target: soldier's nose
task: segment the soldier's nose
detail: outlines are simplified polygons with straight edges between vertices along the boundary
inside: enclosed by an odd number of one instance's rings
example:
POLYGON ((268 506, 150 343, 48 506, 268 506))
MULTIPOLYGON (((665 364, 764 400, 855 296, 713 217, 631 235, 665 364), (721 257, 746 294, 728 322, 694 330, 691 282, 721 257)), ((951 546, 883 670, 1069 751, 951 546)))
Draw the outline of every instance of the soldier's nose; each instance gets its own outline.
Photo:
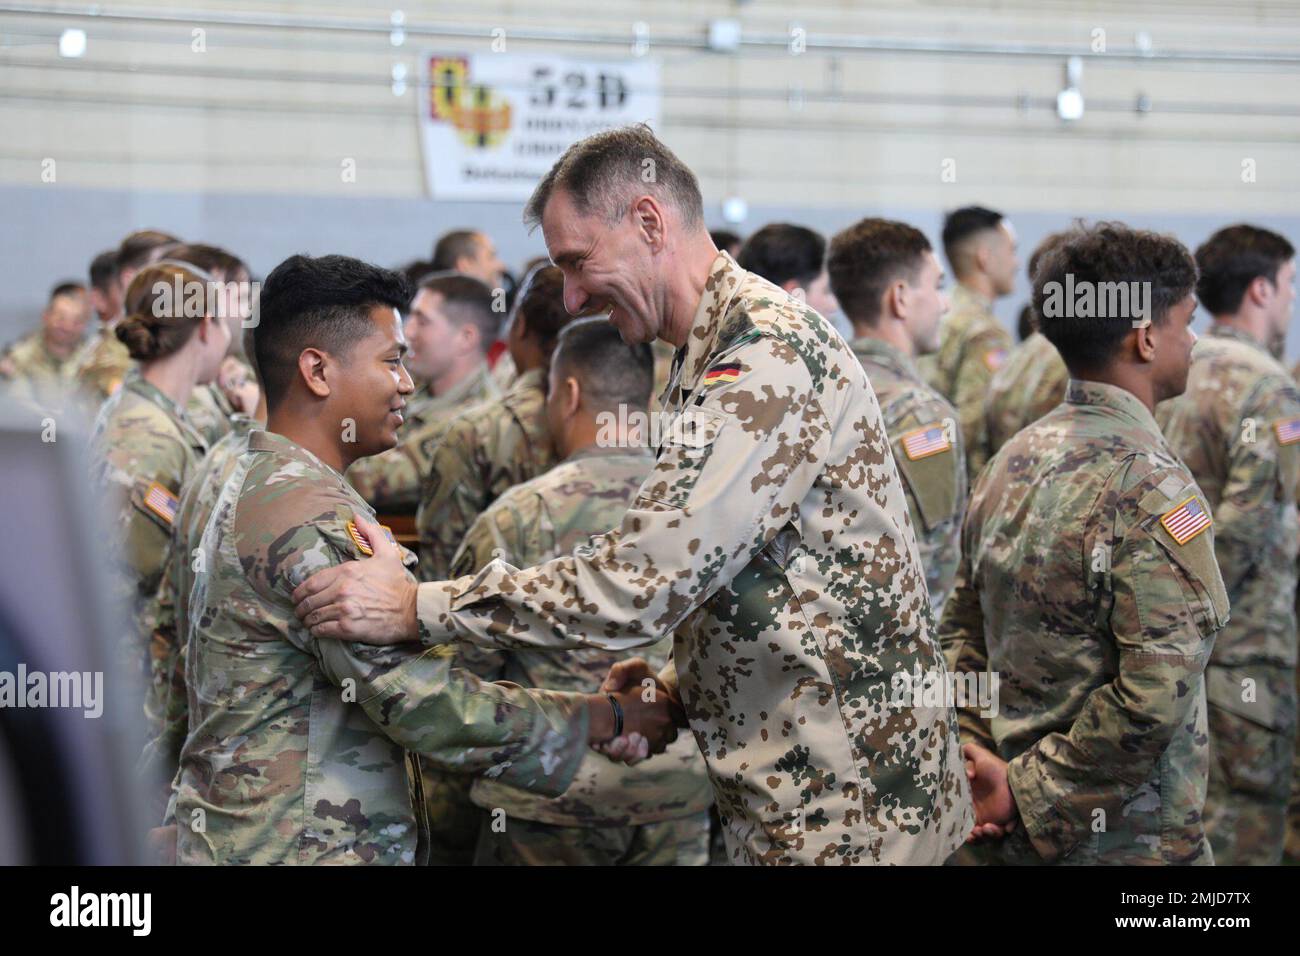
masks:
POLYGON ((571 285, 566 281, 563 294, 566 311, 571 315, 576 315, 581 312, 589 297, 582 289, 575 285, 571 285))

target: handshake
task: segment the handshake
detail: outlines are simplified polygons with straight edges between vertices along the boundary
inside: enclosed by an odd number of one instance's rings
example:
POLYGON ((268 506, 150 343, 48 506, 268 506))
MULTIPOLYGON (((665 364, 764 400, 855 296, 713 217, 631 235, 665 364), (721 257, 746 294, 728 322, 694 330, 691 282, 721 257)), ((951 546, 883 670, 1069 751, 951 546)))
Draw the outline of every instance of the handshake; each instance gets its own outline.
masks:
POLYGON ((677 738, 678 728, 686 726, 684 711, 675 690, 662 682, 646 660, 637 657, 613 664, 598 693, 588 697, 591 717, 589 740, 593 748, 611 760, 631 765, 663 751, 677 738))

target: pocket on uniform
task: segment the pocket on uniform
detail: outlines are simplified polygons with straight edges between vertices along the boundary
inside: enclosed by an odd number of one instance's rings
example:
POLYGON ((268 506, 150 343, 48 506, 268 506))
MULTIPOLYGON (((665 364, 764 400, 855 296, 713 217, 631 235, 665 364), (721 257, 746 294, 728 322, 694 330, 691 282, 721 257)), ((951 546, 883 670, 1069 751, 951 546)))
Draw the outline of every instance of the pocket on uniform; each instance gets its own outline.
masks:
POLYGON ((644 483, 638 497, 638 501, 653 501, 674 508, 681 508, 689 504, 701 472, 712 454, 718 437, 727 419, 724 415, 710 410, 692 408, 684 411, 669 424, 664 435, 656 464, 644 483))

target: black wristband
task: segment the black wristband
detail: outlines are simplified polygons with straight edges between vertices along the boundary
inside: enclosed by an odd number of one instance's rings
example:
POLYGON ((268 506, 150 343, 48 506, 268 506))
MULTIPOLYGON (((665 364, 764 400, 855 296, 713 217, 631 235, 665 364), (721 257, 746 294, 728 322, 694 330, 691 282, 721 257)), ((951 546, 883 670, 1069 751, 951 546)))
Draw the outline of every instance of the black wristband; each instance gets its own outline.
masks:
POLYGON ((622 736, 624 725, 624 714, 621 706, 616 697, 612 694, 607 694, 607 697, 613 709, 615 721, 615 729, 612 739, 622 736))

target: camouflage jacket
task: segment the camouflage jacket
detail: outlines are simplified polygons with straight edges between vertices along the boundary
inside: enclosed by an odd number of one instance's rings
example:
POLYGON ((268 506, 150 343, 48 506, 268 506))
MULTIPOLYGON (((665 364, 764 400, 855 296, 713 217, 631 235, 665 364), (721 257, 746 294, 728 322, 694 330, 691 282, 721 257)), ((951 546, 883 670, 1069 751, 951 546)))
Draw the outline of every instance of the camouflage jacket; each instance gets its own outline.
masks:
POLYGON ((993 376, 989 385, 984 407, 986 459, 991 457, 1017 432, 1047 414, 1064 399, 1069 373, 1057 350, 1042 333, 1034 332, 1010 352, 1005 362, 993 376))
POLYGON ((664 400, 670 423, 659 437, 657 462, 618 529, 558 559, 521 572, 494 560, 478 576, 419 586, 419 615, 425 642, 455 639, 504 648, 594 646, 616 651, 647 647, 673 634, 673 661, 663 679, 677 685, 697 743, 704 754, 731 858, 748 863, 941 863, 962 843, 973 821, 952 708, 892 699, 891 676, 914 668, 944 674, 914 532, 876 400, 865 373, 843 339, 814 311, 719 253, 714 263, 664 400))
POLYGON ((154 699, 151 689, 165 676, 171 644, 160 637, 170 629, 160 598, 164 569, 170 560, 172 535, 180 489, 207 452, 206 442, 175 403, 133 369, 113 396, 101 407, 92 432, 93 479, 98 488, 109 494, 107 508, 117 533, 110 545, 116 572, 110 576, 119 596, 132 610, 134 628, 120 647, 123 663, 146 683, 140 688, 151 735, 157 730, 158 715, 149 705, 154 699))
POLYGON ((1206 682, 1210 703, 1277 730, 1294 725, 1297 637, 1294 610, 1296 584, 1295 565, 1300 537, 1296 507, 1300 471, 1300 393, 1285 368, 1249 336, 1225 325, 1215 325, 1196 344, 1185 395, 1161 404, 1156 414, 1170 443, 1205 492, 1215 520, 1215 551, 1232 608, 1232 619, 1217 639, 1206 682))
POLYGON ((968 487, 964 451, 954 408, 922 380, 911 359, 883 340, 867 337, 849 343, 865 369, 881 409, 884 426, 901 477, 926 576, 931 605, 937 617, 950 590, 960 556, 960 529, 968 487))
POLYGON ((236 413, 233 406, 225 394, 217 384, 213 382, 199 386, 194 390, 186 407, 187 415, 198 431, 203 435, 210 445, 214 445, 231 431, 233 417, 236 413))
POLYGON ((433 439, 428 473, 423 484, 416 521, 420 548, 419 579, 432 582, 449 577, 452 558, 476 517, 503 492, 542 473, 554 464, 554 453, 545 423, 545 369, 533 369, 519 376, 509 392, 501 398, 469 410, 444 425, 433 439))
POLYGON ((349 468, 346 476, 358 493, 378 511, 415 514, 419 502, 422 482, 430 472, 434 444, 445 424, 463 411, 497 397, 497 387, 484 363, 471 375, 441 395, 434 395, 425 387, 408 402, 397 446, 378 455, 360 459, 349 468))
POLYGON ((148 710, 154 717, 155 735, 146 749, 146 764, 170 780, 175 773, 188 722, 188 701, 184 677, 185 657, 184 635, 188 634, 189 600, 195 573, 206 572, 208 561, 199 544, 216 500, 245 450, 250 431, 262 427, 255 419, 236 413, 231 420, 231 431, 217 442, 183 485, 172 533, 172 557, 165 567, 159 595, 160 619, 153 642, 155 663, 148 710))
POLYGON ((1013 344, 1009 333, 993 314, 989 303, 959 284, 953 289, 950 309, 941 322, 940 350, 933 355, 923 357, 918 363, 928 382, 956 408, 967 456, 968 475, 973 482, 986 460, 984 453, 984 401, 991 379, 1004 362, 1013 344))
MULTIPOLYGON (((476 520, 453 562, 454 575, 474 574, 496 557, 522 569, 568 553, 594 536, 616 528, 655 462, 649 450, 591 447, 576 453, 537 478, 507 491, 476 520)), ((631 767, 591 754, 582 764, 567 792, 550 800, 482 778, 474 782, 471 799, 482 808, 503 808, 508 816, 564 826, 626 826, 666 820, 704 811, 713 800, 700 749, 684 734, 659 758, 631 767)), ((590 693, 599 687, 613 663, 635 652, 614 652, 590 646, 561 652, 534 648, 491 652, 466 643, 457 646, 457 662, 488 680, 506 680, 525 686, 590 693)), ((641 652, 657 669, 665 665, 672 648, 668 637, 641 652)))
POLYGON ((76 390, 76 371, 86 349, 79 348, 66 358, 59 358, 51 352, 46 344, 43 329, 37 329, 11 346, 7 353, 8 363, 13 369, 10 379, 11 395, 38 407, 47 408, 63 408, 76 390))
POLYGON ((361 556, 368 548, 354 531, 354 517, 374 514, 343 477, 306 450, 276 433, 256 431, 218 496, 200 545, 208 560, 208 573, 197 575, 191 595, 186 672, 189 695, 189 733, 182 750, 175 807, 180 863, 415 863, 424 801, 415 771, 408 779, 408 749, 463 773, 481 772, 549 794, 563 793, 587 750, 588 716, 581 697, 487 683, 452 667, 447 652, 373 647, 312 639, 293 613, 292 590, 313 571, 361 556))
POLYGON ((1201 818, 1208 777, 1208 745, 1203 674, 1217 632, 1227 619, 1227 600, 1213 553, 1213 534, 1204 494, 1162 437, 1154 418, 1134 395, 1112 385, 1071 380, 1064 404, 1012 438, 989 464, 974 487, 963 532, 963 559, 939 628, 944 648, 963 694, 962 738, 982 743, 1010 762, 1009 780, 1024 824, 997 848, 1007 862, 1127 863, 1209 863, 1212 859, 1201 818), (993 678, 983 697, 971 684, 993 678))
POLYGON ((81 388, 100 401, 114 394, 123 383, 127 375, 136 365, 126 346, 117 338, 114 324, 101 326, 98 338, 90 349, 84 352, 82 362, 75 373, 81 388))

